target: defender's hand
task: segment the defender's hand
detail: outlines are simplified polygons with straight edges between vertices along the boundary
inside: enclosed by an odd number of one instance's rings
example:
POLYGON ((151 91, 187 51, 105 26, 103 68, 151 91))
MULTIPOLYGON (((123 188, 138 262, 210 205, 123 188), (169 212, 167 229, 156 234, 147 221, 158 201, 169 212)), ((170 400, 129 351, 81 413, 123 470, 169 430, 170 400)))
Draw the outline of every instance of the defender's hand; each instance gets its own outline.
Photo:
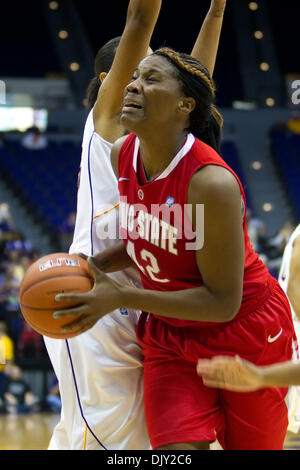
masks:
POLYGON ((205 385, 209 387, 218 388, 239 392, 249 392, 257 390, 263 386, 262 373, 262 369, 247 361, 242 359, 238 356, 234 357, 220 356, 219 357, 215 357, 210 360, 204 359, 199 359, 197 366, 197 372, 202 378, 205 385))

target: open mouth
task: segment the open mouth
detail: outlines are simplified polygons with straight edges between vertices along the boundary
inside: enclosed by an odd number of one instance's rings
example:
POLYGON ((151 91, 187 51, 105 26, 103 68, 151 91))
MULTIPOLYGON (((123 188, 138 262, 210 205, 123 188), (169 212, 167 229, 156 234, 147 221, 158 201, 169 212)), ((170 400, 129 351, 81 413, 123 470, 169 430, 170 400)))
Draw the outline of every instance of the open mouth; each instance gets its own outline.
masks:
POLYGON ((124 103, 123 109, 142 109, 142 106, 141 106, 136 103, 135 103, 127 102, 129 103, 124 103))

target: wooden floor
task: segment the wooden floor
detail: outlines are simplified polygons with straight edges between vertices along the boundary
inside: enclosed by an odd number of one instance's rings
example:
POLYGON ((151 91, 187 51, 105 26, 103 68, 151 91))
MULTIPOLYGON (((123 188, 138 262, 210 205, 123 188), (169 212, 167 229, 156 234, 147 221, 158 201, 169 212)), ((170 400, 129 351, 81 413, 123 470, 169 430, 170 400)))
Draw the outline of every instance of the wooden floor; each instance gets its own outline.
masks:
POLYGON ((59 415, 49 414, 19 415, 0 415, 0 450, 47 450, 52 432, 59 419, 59 415))
MULTIPOLYGON (((32 415, 25 415, 21 416, 11 415, 0 415, 0 450, 47 450, 52 432, 59 419, 59 415, 49 414, 36 414, 32 415)), ((298 434, 288 433, 285 443, 285 450, 300 450, 300 433, 298 434)))

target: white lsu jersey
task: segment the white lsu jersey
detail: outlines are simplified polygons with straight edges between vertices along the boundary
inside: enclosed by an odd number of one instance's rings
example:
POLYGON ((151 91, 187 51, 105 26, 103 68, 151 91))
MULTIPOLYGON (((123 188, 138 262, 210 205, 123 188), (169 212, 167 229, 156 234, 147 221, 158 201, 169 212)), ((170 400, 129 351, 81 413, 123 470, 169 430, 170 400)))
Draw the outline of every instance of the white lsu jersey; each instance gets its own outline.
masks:
MULTIPOLYGON (((135 331, 140 312, 120 309, 105 316, 86 332, 72 339, 61 340, 44 337, 46 347, 59 383, 62 405, 61 418, 52 435, 49 450, 102 450, 143 450, 151 449, 145 423, 142 388, 143 372, 141 348, 137 341, 135 331)), ((112 144, 102 139, 94 130, 93 111, 88 114, 83 137, 80 182, 78 191, 77 212, 73 243, 70 248, 70 253, 82 253, 88 256, 92 256, 119 241, 118 228, 119 200, 118 183, 110 162, 110 152, 112 144)), ((123 283, 140 286, 135 270, 128 270, 109 275, 123 283)))
MULTIPOLYGON (((287 293, 288 286, 290 273, 290 266, 292 257, 294 240, 300 236, 300 223, 294 231, 290 237, 284 251, 278 280, 281 286, 285 293, 287 293)), ((296 319, 296 316, 291 304, 292 313, 293 315, 293 319, 296 319)))
MULTIPOLYGON (((289 422, 288 431, 298 433, 300 426, 300 386, 290 386, 286 399, 289 415, 289 422)), ((284 251, 278 280, 283 290, 287 295, 290 273, 290 268, 293 251, 293 246, 296 238, 300 236, 300 223, 290 237, 284 251)), ((295 314, 292 303, 289 299, 289 301, 292 313, 294 326, 297 338, 298 344, 300 344, 300 321, 295 314)), ((298 362, 298 351, 295 351, 294 360, 298 362)))

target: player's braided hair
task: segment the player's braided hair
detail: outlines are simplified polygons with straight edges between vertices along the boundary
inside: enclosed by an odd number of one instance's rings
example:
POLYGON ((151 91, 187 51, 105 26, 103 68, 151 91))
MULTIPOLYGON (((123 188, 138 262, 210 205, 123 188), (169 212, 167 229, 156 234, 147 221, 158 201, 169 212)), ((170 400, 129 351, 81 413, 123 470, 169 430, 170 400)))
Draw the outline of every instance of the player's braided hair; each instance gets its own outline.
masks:
POLYGON ((202 63, 195 58, 189 55, 175 51, 170 48, 164 47, 155 51, 154 54, 164 56, 174 65, 177 71, 177 76, 181 81, 184 95, 193 97, 196 102, 196 106, 190 116, 190 123, 189 130, 196 136, 218 150, 223 121, 222 116, 215 106, 216 86, 208 71, 202 63))
POLYGON ((99 75, 103 72, 108 73, 112 65, 115 55, 118 46, 120 41, 121 37, 117 37, 104 44, 100 49, 97 54, 95 58, 94 65, 95 76, 90 82, 87 89, 87 94, 86 99, 88 108, 92 109, 96 102, 101 83, 99 79, 99 75))

